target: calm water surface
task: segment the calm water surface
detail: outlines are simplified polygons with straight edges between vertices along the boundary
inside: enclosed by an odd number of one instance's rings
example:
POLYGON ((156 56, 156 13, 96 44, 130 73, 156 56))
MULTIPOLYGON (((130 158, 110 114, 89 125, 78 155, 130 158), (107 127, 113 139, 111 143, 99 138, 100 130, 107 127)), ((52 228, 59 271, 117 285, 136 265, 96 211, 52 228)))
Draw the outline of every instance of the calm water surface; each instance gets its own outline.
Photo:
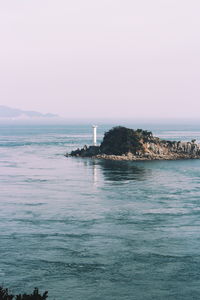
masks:
MULTIPOLYGON (((0 283, 10 288, 13 292, 30 291, 36 286, 43 290, 49 290, 49 299, 64 300, 70 299, 77 300, 114 300, 187 299, 200 299, 200 160, 137 162, 120 162, 64 157, 64 153, 83 145, 91 143, 91 126, 0 126, 0 283)), ((188 130, 181 128, 174 130, 163 129, 159 130, 155 128, 154 133, 164 138, 180 140, 190 140, 195 137, 200 141, 200 129, 196 128, 188 130)), ((107 127, 103 126, 98 129, 100 141, 107 127)))

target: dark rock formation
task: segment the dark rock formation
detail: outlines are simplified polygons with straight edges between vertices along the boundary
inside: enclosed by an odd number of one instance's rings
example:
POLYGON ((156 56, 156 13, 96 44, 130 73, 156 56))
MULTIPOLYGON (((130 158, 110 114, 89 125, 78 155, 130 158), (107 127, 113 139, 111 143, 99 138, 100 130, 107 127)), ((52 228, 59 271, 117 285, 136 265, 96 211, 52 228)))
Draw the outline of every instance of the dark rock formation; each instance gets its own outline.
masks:
POLYGON ((89 146, 91 147, 84 146, 84 148, 73 151, 69 154, 71 156, 105 158, 103 159, 124 160, 142 160, 165 159, 177 159, 196 158, 200 158, 200 145, 196 144, 194 139, 190 142, 171 141, 163 140, 157 137, 153 137, 152 132, 140 129, 135 130, 119 126, 113 128, 105 133, 103 140, 100 146, 89 146))
POLYGON ((82 149, 77 148, 79 149, 73 151, 68 155, 67 153, 66 156, 87 157, 91 157, 101 154, 100 149, 100 147, 98 146, 89 146, 89 147, 85 145, 82 149))

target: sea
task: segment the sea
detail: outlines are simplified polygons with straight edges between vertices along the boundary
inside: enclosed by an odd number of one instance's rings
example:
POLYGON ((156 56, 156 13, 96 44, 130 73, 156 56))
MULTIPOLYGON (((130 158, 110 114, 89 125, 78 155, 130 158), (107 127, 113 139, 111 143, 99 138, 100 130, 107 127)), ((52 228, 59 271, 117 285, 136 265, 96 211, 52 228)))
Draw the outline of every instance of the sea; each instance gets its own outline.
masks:
MULTIPOLYGON (((48 291, 50 300, 177 300, 200 299, 200 160, 156 161, 113 161, 85 158, 65 157, 65 153, 92 143, 92 129, 90 124, 38 125, 0 124, 0 286, 6 287, 13 293, 31 293, 36 286, 41 292, 48 291)), ((195 138, 200 143, 200 126, 168 125, 159 126, 150 124, 143 129, 153 130, 154 135, 170 140, 190 141, 195 138)), ((110 129, 112 125, 101 124, 98 128, 98 144, 103 138, 104 132, 110 129)))

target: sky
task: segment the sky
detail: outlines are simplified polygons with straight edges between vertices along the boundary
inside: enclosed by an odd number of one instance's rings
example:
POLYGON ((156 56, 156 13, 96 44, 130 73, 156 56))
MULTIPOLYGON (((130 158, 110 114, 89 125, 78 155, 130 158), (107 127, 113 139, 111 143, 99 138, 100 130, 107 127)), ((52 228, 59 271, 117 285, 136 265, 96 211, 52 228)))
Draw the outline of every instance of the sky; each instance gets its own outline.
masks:
POLYGON ((0 104, 26 110, 34 110, 44 113, 55 113, 70 119, 104 118, 137 119, 164 119, 199 118, 200 102, 200 90, 199 86, 200 72, 200 20, 199 16, 200 4, 199 0, 98 0, 0 0, 0 104))

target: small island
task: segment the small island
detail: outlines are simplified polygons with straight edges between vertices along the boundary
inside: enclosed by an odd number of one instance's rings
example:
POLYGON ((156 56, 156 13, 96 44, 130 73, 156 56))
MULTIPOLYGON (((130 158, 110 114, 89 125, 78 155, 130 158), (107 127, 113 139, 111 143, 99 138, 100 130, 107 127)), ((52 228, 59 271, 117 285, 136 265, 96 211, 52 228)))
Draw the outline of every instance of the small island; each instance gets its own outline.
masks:
POLYGON ((98 146, 85 146, 81 149, 74 150, 70 154, 66 154, 66 156, 83 157, 87 157, 103 159, 118 160, 131 160, 135 161, 142 160, 167 160, 190 159, 200 159, 200 145, 196 143, 196 140, 192 140, 191 142, 171 141, 161 139, 153 136, 152 132, 145 130, 139 129, 135 130, 121 126, 118 126, 111 129, 105 133, 102 143, 98 146))

